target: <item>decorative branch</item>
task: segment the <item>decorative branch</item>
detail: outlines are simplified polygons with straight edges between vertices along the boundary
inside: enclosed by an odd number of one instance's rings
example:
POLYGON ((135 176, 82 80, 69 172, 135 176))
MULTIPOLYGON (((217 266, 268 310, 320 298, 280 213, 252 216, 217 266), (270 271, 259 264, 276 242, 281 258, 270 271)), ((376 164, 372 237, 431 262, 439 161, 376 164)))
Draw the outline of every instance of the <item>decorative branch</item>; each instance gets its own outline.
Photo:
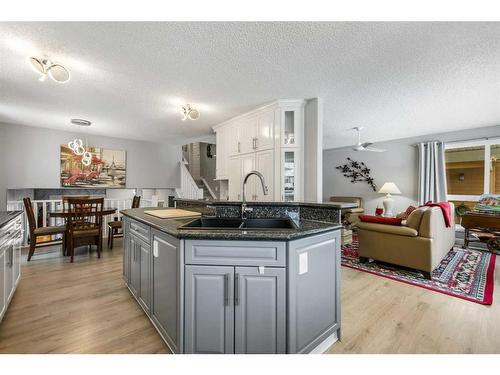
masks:
POLYGON ((370 185, 373 191, 377 191, 377 188, 373 178, 370 175, 370 169, 366 166, 364 162, 359 162, 355 161, 348 157, 347 160, 348 162, 343 165, 335 167, 342 172, 344 176, 350 179, 352 183, 361 182, 365 182, 370 185))

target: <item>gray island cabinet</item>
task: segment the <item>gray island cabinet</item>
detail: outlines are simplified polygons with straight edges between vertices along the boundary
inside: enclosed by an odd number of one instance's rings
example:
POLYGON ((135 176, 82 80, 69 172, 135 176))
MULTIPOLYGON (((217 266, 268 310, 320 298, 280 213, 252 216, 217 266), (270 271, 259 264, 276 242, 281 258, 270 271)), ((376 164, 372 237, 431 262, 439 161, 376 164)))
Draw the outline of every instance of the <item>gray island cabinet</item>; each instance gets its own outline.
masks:
MULTIPOLYGON (((291 240, 276 240, 236 239, 200 238, 190 238, 185 232, 162 229, 157 219, 146 220, 144 215, 133 216, 129 211, 124 218, 124 253, 123 276, 130 291, 149 318, 163 339, 174 353, 304 353, 323 352, 340 337, 340 303, 339 299, 340 265, 339 227, 291 240)), ((176 220, 176 226, 187 221, 176 220)))

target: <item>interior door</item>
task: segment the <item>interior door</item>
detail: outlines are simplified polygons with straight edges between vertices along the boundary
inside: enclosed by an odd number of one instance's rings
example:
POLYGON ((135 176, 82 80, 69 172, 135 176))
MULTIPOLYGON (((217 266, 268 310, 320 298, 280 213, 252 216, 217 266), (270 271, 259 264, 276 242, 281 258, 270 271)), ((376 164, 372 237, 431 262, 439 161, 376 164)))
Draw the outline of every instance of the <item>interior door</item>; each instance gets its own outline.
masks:
POLYGON ((285 301, 286 275, 285 268, 235 267, 235 295, 234 299, 235 311, 235 354, 252 353, 286 353, 286 316, 285 301))
POLYGON ((234 352, 234 307, 233 302, 234 284, 234 268, 230 266, 185 266, 185 353, 225 354, 234 352))
POLYGON ((255 200, 260 201, 274 201, 274 175, 275 177, 274 168, 274 150, 270 150, 260 151, 256 153, 255 158, 255 169, 263 174, 268 193, 266 196, 263 192, 260 181, 259 182, 255 176, 255 200))

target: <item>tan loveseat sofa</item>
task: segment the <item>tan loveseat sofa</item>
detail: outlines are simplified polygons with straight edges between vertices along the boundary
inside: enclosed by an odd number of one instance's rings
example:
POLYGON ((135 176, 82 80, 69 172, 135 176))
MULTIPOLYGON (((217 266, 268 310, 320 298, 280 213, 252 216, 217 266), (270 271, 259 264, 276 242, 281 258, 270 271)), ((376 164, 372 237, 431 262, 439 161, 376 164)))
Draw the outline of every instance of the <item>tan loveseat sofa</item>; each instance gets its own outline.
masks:
POLYGON ((454 205, 450 203, 452 216, 451 220, 452 226, 447 229, 440 207, 421 207, 411 213, 406 221, 406 225, 397 226, 362 222, 358 222, 359 250, 360 261, 364 262, 373 259, 422 271, 426 277, 430 279, 430 274, 439 264, 453 246, 455 242, 454 213, 454 205))
POLYGON ((342 221, 346 220, 350 222, 354 227, 359 221, 359 216, 364 213, 363 202, 363 198, 359 197, 339 196, 330 196, 330 202, 354 203, 358 206, 354 208, 345 208, 341 210, 342 221))

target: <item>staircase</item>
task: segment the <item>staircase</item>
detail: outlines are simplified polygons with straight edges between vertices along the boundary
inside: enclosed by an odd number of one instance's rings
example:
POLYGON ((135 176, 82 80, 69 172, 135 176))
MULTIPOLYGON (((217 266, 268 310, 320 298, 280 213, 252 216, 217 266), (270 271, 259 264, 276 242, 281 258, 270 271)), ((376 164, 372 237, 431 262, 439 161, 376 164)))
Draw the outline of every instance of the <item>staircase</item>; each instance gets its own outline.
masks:
POLYGON ((195 181, 198 188, 203 190, 203 200, 211 200, 212 198, 212 197, 208 189, 202 180, 197 180, 199 181, 195 181))

